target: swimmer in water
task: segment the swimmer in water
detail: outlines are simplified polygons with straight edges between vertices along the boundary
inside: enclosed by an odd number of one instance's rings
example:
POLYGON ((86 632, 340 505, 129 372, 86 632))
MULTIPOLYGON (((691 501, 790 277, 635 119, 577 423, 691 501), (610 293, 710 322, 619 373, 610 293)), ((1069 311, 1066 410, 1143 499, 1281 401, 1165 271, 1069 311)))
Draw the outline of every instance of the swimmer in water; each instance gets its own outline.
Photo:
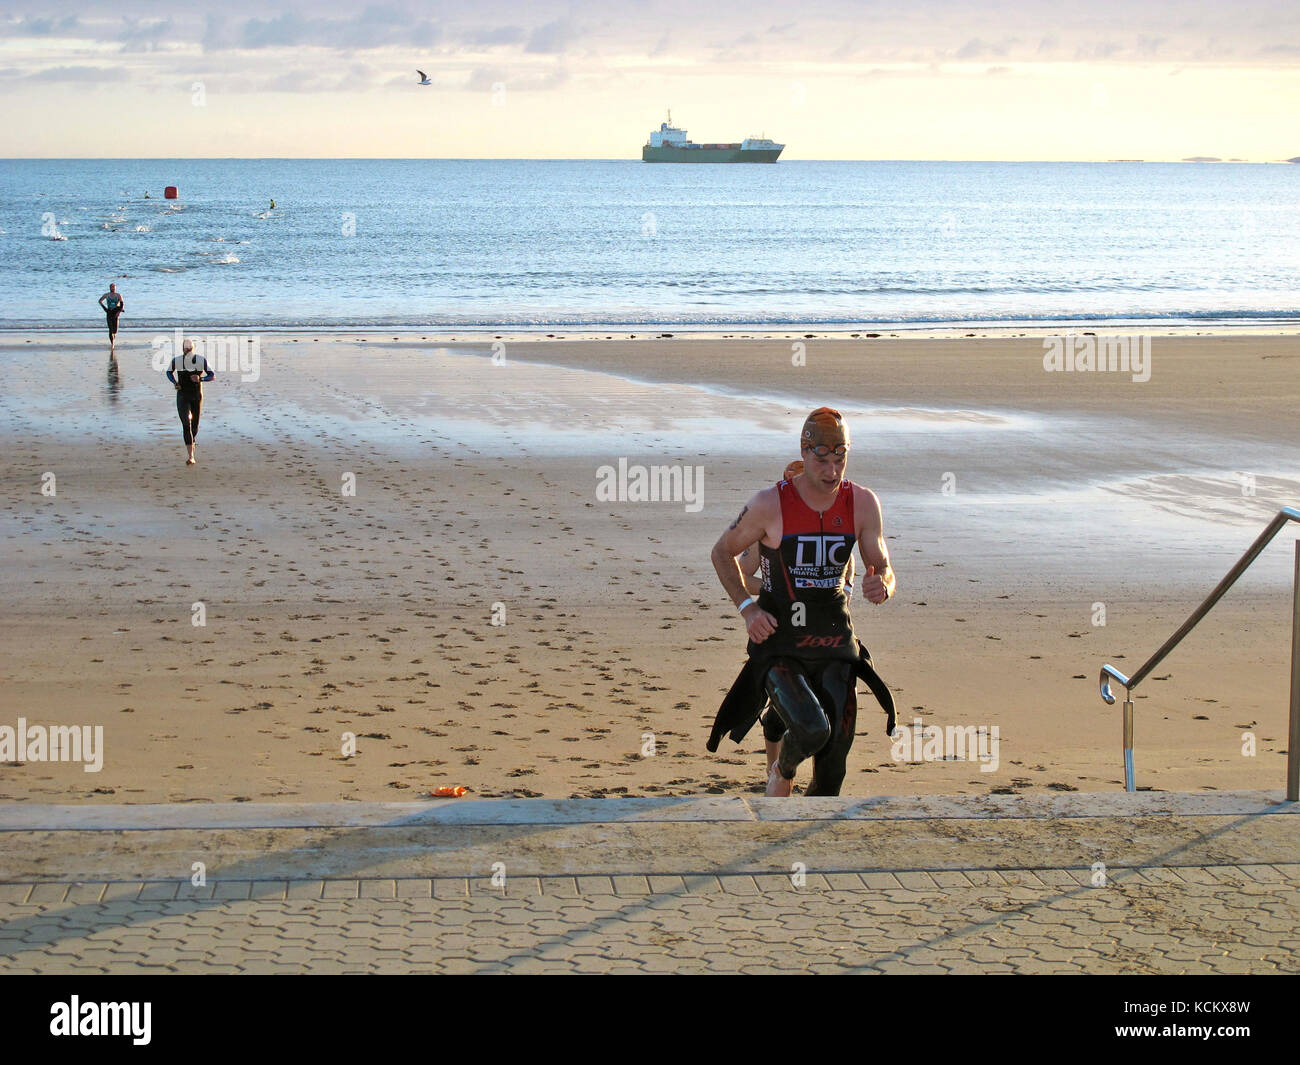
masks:
POLYGON ((187 449, 187 465, 195 465, 196 461, 194 454, 203 398, 202 383, 213 380, 215 374, 204 357, 193 355, 194 341, 186 338, 183 345, 183 354, 173 357, 166 373, 167 378, 175 385, 177 410, 182 426, 184 439, 187 449))

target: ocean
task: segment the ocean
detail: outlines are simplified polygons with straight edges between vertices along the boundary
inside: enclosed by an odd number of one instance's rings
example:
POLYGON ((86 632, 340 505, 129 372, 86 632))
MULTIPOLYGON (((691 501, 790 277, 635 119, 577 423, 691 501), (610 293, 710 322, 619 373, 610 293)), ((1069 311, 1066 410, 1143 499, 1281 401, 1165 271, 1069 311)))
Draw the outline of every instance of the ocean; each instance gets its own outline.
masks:
POLYGON ((1234 164, 850 162, 783 161, 773 165, 648 165, 637 161, 228 159, 224 160, 9 160, 0 165, 0 241, 6 265, 0 328, 101 328, 97 299, 114 280, 125 297, 124 328, 311 328, 418 327, 466 329, 912 328, 946 324, 1297 322, 1300 310, 1300 166, 1234 164), (163 199, 166 185, 179 186, 178 200, 163 199))

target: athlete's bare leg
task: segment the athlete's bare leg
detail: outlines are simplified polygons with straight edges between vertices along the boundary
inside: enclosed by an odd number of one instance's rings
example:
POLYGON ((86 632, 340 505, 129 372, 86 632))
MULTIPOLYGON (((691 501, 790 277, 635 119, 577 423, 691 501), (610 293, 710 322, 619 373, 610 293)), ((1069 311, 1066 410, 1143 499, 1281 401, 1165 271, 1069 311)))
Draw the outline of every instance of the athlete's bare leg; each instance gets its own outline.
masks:
POLYGON ((793 781, 786 781, 782 778, 778 780, 773 779, 773 767, 780 754, 782 740, 773 741, 765 738, 765 744, 767 763, 768 784, 765 794, 769 796, 776 795, 789 796, 793 781), (773 788, 782 788, 786 789, 773 791, 773 788))

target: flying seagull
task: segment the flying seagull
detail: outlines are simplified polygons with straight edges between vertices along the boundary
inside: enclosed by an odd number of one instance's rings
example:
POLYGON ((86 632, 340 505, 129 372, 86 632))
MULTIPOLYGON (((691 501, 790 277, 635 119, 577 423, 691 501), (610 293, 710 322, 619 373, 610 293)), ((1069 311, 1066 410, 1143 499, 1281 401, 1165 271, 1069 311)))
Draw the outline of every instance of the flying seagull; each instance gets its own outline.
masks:
POLYGON ((424 86, 431 85, 432 83, 427 74, 422 71, 417 69, 417 74, 419 74, 421 80, 417 84, 424 86))

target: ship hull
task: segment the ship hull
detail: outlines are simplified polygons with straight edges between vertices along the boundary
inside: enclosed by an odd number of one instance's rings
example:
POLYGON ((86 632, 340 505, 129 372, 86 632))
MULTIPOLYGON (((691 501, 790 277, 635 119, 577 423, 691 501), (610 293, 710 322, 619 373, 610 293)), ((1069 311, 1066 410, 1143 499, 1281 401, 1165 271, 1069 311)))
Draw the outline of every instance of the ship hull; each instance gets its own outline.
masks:
POLYGON ((666 146, 656 147, 645 144, 642 155, 643 161, 655 163, 775 163, 783 148, 746 150, 738 149, 686 148, 666 146))

